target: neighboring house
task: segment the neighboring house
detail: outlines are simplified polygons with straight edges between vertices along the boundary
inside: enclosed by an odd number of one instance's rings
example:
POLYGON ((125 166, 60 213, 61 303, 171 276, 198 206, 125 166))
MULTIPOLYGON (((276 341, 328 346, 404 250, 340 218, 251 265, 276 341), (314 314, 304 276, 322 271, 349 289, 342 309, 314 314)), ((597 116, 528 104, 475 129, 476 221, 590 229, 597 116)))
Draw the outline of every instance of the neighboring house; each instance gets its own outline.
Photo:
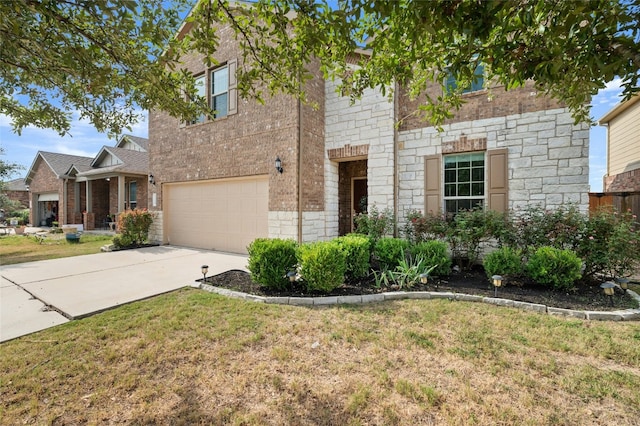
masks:
POLYGON ((592 211, 602 206, 613 206, 619 211, 624 212, 630 210, 635 216, 640 216, 640 95, 636 95, 627 101, 619 103, 599 120, 599 124, 607 127, 607 172, 603 179, 603 192, 591 194, 590 202, 592 211))
MULTIPOLYGON (((418 106, 398 90, 393 101, 376 90, 367 90, 355 105, 335 91, 338 83, 324 80, 316 70, 315 78, 306 83, 306 92, 318 106, 318 111, 284 94, 265 100, 265 104, 237 98, 235 71, 243 59, 229 29, 220 30, 220 43, 215 56, 220 65, 207 67, 203 58, 193 53, 182 58, 184 66, 193 73, 218 116, 212 119, 199 118, 185 124, 161 111, 149 112, 149 162, 157 185, 150 186, 150 209, 157 212, 151 235, 157 242, 242 253, 256 237, 277 237, 308 241, 329 239, 353 231, 353 216, 364 208, 391 209, 401 224, 410 210, 439 213, 480 205, 502 211, 534 204, 550 209, 571 201, 586 211, 588 204, 588 174, 589 128, 587 124, 574 125, 569 110, 558 102, 538 94, 532 84, 506 92, 503 87, 476 85, 464 96, 467 103, 444 125, 442 133, 412 114, 418 106), (394 126, 400 118, 405 118, 399 127, 394 126), (276 159, 280 160, 281 168, 276 168, 276 159)), ((187 23, 181 31, 190 31, 187 23)))
POLYGON ((25 179, 19 178, 3 183, 2 190, 9 200, 15 201, 20 203, 23 208, 29 208, 29 189, 25 183, 25 179))
POLYGON ((637 95, 627 101, 620 103, 607 113, 599 120, 599 124, 607 127, 607 172, 604 177, 603 186, 604 192, 635 192, 640 191, 640 95, 637 95))
POLYGON ((58 221, 60 225, 67 224, 82 224, 89 230, 106 226, 108 215, 115 215, 127 209, 147 207, 148 168, 148 139, 125 135, 112 147, 104 146, 94 158, 39 151, 27 174, 25 181, 29 186, 31 203, 30 222, 35 225, 50 225, 52 221, 58 221))

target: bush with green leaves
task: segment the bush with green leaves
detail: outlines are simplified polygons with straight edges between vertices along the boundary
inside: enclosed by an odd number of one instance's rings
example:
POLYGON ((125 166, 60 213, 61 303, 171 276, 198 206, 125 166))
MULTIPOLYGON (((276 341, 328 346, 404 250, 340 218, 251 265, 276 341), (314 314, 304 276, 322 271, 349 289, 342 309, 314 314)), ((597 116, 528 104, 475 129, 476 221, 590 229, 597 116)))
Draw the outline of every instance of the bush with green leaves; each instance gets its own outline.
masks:
POLYGON ((522 248, 525 256, 543 246, 550 246, 560 249, 567 249, 576 250, 583 236, 589 218, 574 205, 570 204, 553 210, 544 209, 538 206, 530 206, 520 211, 513 212, 504 231, 499 237, 502 244, 517 248, 522 248))
POLYGON ((523 271, 522 251, 508 246, 504 246, 486 255, 483 260, 484 269, 490 280, 493 275, 500 275, 504 277, 516 277, 522 275, 523 271))
POLYGON ((450 274, 451 270, 451 259, 447 251, 447 246, 444 242, 436 240, 431 240, 418 243, 411 247, 410 251, 412 258, 422 258, 425 264, 430 266, 435 266, 432 272, 432 275, 437 276, 446 276, 450 274))
POLYGON ((374 204, 368 213, 363 213, 359 214, 354 218, 355 228, 355 233, 366 235, 371 239, 373 243, 384 236, 390 235, 393 233, 395 222, 395 217, 391 209, 387 208, 380 212, 374 204))
POLYGON ((407 221, 403 229, 404 236, 413 243, 417 243, 432 240, 441 240, 445 238, 449 229, 449 224, 446 219, 445 215, 428 214, 424 215, 419 211, 415 210, 411 210, 407 215, 407 221))
POLYGON ((345 273, 345 279, 348 281, 354 281, 366 276, 370 268, 370 241, 368 237, 356 234, 349 234, 344 236, 339 237, 334 240, 340 247, 345 255, 346 268, 345 273))
POLYGON ((319 241, 321 242, 307 243, 299 246, 297 253, 299 266, 299 273, 308 291, 328 293, 341 286, 344 282, 346 266, 345 255, 340 245, 334 241, 319 241))
POLYGON ((115 247, 122 247, 139 246, 148 241, 148 233, 153 220, 153 214, 145 209, 134 209, 123 212, 118 216, 117 227, 119 234, 113 239, 115 247))
POLYGON ((530 256, 526 266, 527 275, 539 284, 550 286, 557 290, 570 289, 574 286, 575 281, 581 277, 582 262, 575 252, 567 249, 560 249, 549 246, 544 246, 539 248, 530 256))
POLYGON ((483 243, 488 243, 494 240, 499 240, 506 226, 506 215, 492 210, 474 209, 473 210, 461 211, 457 213, 450 224, 445 238, 449 244, 453 258, 459 261, 464 268, 469 268, 478 262, 483 243))
POLYGON ((405 251, 409 248, 410 244, 407 240, 398 238, 388 237, 383 237, 376 241, 373 251, 373 255, 379 264, 379 269, 384 270, 394 270, 404 258, 405 251))
POLYGON ((268 288, 280 290, 288 289, 291 284, 289 280, 286 276, 287 272, 295 270, 297 263, 297 244, 294 240, 259 238, 251 243, 248 247, 248 255, 249 253, 248 266, 252 280, 268 288))
POLYGON ((608 276, 627 276, 640 268, 640 225, 635 217, 630 212, 620 213, 604 208, 591 213, 586 224, 584 233, 577 247, 576 251, 585 263, 584 277, 591 277, 597 274, 602 274, 608 276))

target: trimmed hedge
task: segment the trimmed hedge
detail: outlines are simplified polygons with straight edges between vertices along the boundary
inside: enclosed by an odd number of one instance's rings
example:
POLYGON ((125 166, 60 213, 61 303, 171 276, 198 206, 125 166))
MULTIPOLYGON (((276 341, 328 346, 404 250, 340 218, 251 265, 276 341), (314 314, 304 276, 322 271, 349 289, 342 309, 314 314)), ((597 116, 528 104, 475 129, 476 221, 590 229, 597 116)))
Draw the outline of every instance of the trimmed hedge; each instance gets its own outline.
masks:
POLYGON ((295 270, 297 259, 296 255, 297 243, 292 240, 260 238, 253 241, 248 247, 248 255, 249 253, 248 266, 252 280, 268 288, 280 290, 289 289, 290 282, 286 275, 288 271, 295 270))
POLYGON ((407 240, 398 238, 387 237, 383 237, 376 242, 374 248, 374 256, 379 262, 380 270, 395 270, 396 268, 404 258, 405 251, 409 248, 410 244, 407 240))
POLYGON ((450 274, 451 270, 451 259, 447 252, 447 245, 445 242, 436 240, 431 240, 429 241, 421 242, 411 247, 410 251, 413 257, 416 258, 421 257, 425 266, 430 267, 437 265, 435 269, 430 274, 434 276, 446 276, 450 274))
POLYGON ((345 255, 345 260, 346 264, 345 275, 345 280, 356 280, 368 275, 370 268, 370 240, 366 236, 355 234, 351 234, 339 237, 334 240, 340 247, 345 255))
POLYGON ((346 266, 345 255, 339 244, 334 241, 324 241, 304 244, 298 247, 298 260, 300 267, 300 274, 305 284, 308 291, 315 291, 328 293, 343 284, 345 275, 346 266))
POLYGON ((506 246, 498 249, 486 255, 483 260, 483 264, 486 274, 489 279, 494 275, 499 275, 509 277, 513 277, 521 275, 523 272, 522 251, 506 246))
POLYGON ((529 259, 526 269, 529 276, 538 283, 552 287, 555 289, 569 289, 573 287, 574 282, 581 277, 581 273, 582 263, 579 257, 571 250, 563 250, 548 246, 543 246, 536 250, 534 254, 529 259))

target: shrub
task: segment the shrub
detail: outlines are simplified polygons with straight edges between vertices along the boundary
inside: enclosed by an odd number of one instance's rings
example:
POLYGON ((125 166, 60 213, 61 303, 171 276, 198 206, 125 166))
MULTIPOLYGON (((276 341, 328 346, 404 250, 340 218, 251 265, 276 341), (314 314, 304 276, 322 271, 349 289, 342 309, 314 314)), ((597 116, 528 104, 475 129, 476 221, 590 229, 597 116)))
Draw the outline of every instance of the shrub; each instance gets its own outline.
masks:
POLYGON ((506 216, 502 213, 497 212, 490 210, 474 209, 457 213, 449 227, 446 237, 451 249, 452 257, 461 261, 463 267, 469 268, 479 260, 480 254, 481 244, 495 239, 499 240, 504 231, 505 227, 506 216))
POLYGON ((412 210, 407 215, 407 222, 404 227, 403 233, 408 240, 414 243, 422 242, 437 239, 444 239, 448 232, 449 226, 445 215, 438 215, 430 214, 424 215, 420 212, 416 210, 412 210))
POLYGON ((253 241, 248 247, 248 268, 254 281, 268 288, 280 290, 289 288, 290 282, 286 276, 287 272, 295 269, 297 261, 296 256, 297 243, 292 240, 274 239, 260 238, 253 241))
POLYGON ((578 245, 576 251, 585 263, 584 275, 588 277, 598 274, 604 274, 610 276, 627 276, 640 266, 640 228, 634 216, 629 212, 622 214, 606 209, 600 209, 590 215, 585 227, 585 231, 578 245))
POLYGON ((538 283, 552 287, 555 289, 568 289, 572 288, 575 281, 581 277, 581 270, 582 264, 580 259, 573 251, 566 249, 562 250, 549 246, 544 246, 537 249, 530 258, 526 266, 527 274, 538 283))
POLYGON ((390 237, 380 238, 375 244, 373 255, 378 260, 380 270, 394 270, 400 263, 400 261, 404 259, 404 252, 409 248, 409 243, 407 240, 390 237))
POLYGON ((366 235, 373 241, 373 243, 384 236, 392 234, 395 222, 395 218, 391 209, 387 208, 381 212, 379 212, 376 206, 372 206, 369 213, 363 213, 359 214, 354 218, 355 226, 355 233, 366 235))
POLYGON ((513 277, 521 275, 523 271, 522 256, 521 250, 516 249, 506 246, 504 246, 486 255, 483 260, 483 265, 486 273, 490 280, 493 275, 500 275, 508 277, 513 277))
POLYGON ((422 258, 425 264, 430 267, 435 266, 432 272, 433 275, 438 276, 444 276, 449 275, 451 268, 451 260, 447 252, 447 246, 445 242, 434 240, 421 242, 412 247, 410 251, 413 258, 422 258))
POLYGON ((350 280, 356 280, 367 275, 370 268, 370 239, 364 236, 355 234, 349 234, 335 239, 334 241, 338 244, 345 255, 345 261, 346 265, 345 274, 345 279, 350 280))
POLYGON ((538 206, 529 207, 514 214, 505 230, 500 236, 501 242, 515 248, 523 248, 525 256, 543 246, 550 246, 560 249, 576 250, 584 234, 586 223, 588 219, 586 215, 581 213, 575 205, 567 205, 554 210, 545 210, 538 206))
POLYGON ((300 274, 305 284, 308 291, 330 292, 343 284, 346 266, 345 259, 345 255, 339 244, 334 241, 323 241, 321 242, 309 243, 301 245, 298 250, 298 260, 300 267, 300 274))
POLYGON ((133 210, 128 210, 120 214, 118 217, 117 227, 120 234, 120 238, 114 238, 114 244, 118 247, 138 246, 147 242, 149 229, 153 221, 153 217, 151 213, 145 209, 135 209, 133 210))

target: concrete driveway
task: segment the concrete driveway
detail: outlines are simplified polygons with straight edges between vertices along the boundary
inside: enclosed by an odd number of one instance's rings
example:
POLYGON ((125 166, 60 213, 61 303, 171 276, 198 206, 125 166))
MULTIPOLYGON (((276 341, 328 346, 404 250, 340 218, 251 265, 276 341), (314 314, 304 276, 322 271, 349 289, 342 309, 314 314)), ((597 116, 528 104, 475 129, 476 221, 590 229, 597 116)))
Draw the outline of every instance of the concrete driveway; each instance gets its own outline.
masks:
POLYGON ((104 253, 4 266, 0 269, 0 342, 8 340, 102 311, 114 307, 192 285, 196 279, 201 278, 201 264, 209 265, 208 277, 231 269, 246 270, 247 256, 171 246, 158 246, 147 248, 104 253))

